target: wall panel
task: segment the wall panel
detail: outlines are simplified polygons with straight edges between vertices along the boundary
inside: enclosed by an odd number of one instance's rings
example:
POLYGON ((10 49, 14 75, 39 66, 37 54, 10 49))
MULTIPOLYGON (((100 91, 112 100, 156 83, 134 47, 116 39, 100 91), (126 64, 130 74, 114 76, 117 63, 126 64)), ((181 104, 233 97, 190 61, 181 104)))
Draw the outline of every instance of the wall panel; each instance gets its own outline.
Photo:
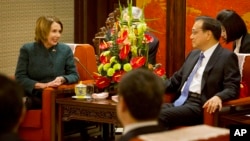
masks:
POLYGON ((64 26, 64 30, 61 38, 61 42, 74 42, 74 8, 73 10, 74 5, 74 1, 68 0, 44 0, 40 1, 34 0, 1 0, 0 3, 0 63, 0 72, 9 75, 14 75, 17 59, 19 52, 20 47, 25 43, 34 41, 34 35, 35 23, 37 18, 42 15, 54 15, 58 17, 62 21, 64 26))
MULTIPOLYGON (((246 0, 209 0, 205 1, 191 0, 186 0, 186 8, 187 6, 186 13, 186 49, 185 54, 187 55, 192 49, 191 45, 191 41, 189 37, 191 33, 191 31, 194 21, 195 17, 202 15, 207 15, 215 18, 218 12, 223 9, 232 9, 234 10, 241 15, 244 20, 246 23, 248 30, 250 30, 250 1, 246 0)), ((224 47, 229 49, 232 50, 231 45, 233 44, 225 44, 222 42, 221 42, 224 47)))

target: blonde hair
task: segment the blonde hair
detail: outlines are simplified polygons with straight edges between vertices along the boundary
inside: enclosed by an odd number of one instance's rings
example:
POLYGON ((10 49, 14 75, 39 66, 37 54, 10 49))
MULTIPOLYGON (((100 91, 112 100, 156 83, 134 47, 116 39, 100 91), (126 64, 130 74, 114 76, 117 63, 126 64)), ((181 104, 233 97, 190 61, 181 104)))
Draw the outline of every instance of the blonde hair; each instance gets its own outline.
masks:
POLYGON ((42 43, 46 41, 50 31, 52 23, 55 22, 59 24, 60 24, 61 28, 61 33, 63 30, 63 25, 61 21, 56 17, 52 16, 42 16, 38 18, 36 22, 35 35, 35 41, 42 43))

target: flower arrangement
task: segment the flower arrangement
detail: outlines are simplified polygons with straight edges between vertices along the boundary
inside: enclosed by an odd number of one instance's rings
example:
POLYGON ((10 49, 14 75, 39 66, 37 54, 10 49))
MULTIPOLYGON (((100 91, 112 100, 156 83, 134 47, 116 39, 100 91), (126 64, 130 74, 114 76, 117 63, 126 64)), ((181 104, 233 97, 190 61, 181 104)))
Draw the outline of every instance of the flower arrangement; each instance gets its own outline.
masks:
POLYGON ((148 54, 149 48, 148 44, 154 40, 151 36, 145 33, 148 29, 143 13, 139 19, 134 19, 132 12, 132 1, 129 1, 127 9, 122 8, 121 6, 119 7, 121 15, 119 19, 114 24, 110 32, 110 40, 101 42, 99 46, 101 53, 99 58, 100 64, 98 67, 98 73, 94 73, 94 77, 96 81, 96 86, 100 89, 105 89, 111 87, 116 87, 116 84, 118 84, 122 75, 134 69, 140 68, 142 67, 147 68, 151 70, 159 76, 165 79, 165 70, 159 63, 154 66, 148 63, 148 54), (125 9, 127 11, 124 13, 125 9))

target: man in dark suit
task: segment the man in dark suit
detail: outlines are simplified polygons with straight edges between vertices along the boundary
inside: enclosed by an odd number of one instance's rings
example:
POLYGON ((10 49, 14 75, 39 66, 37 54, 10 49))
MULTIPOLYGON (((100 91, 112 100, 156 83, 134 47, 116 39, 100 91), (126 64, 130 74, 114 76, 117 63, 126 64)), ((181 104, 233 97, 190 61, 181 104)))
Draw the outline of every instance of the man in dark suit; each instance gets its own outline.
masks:
POLYGON ((117 104, 117 115, 124 128, 124 132, 119 141, 128 141, 138 136, 138 135, 157 132, 164 131, 166 128, 159 126, 157 122, 163 100, 164 88, 164 84, 161 78, 157 76, 152 72, 146 69, 139 68, 131 71, 125 74, 122 78, 119 84, 118 89, 118 98, 119 102, 117 104))
POLYGON ((24 89, 14 81, 1 74, 0 75, 0 141, 21 141, 17 133, 20 124, 26 112, 26 111, 23 99, 24 95, 24 89))
POLYGON ((187 57, 182 67, 171 77, 166 82, 166 92, 173 92, 177 94, 174 103, 165 103, 162 107, 159 119, 160 123, 169 128, 180 125, 192 125, 202 123, 203 108, 207 107, 207 112, 212 113, 222 108, 222 102, 227 100, 236 98, 238 96, 239 92, 241 76, 240 75, 237 56, 232 52, 222 47, 218 42, 221 34, 221 26, 219 22, 210 17, 204 16, 200 16, 195 19, 195 22, 192 28, 192 33, 190 37, 192 41, 192 45, 194 49, 187 57), (196 68, 197 62, 201 62, 200 66, 196 68), (203 59, 198 59, 201 54, 203 59))

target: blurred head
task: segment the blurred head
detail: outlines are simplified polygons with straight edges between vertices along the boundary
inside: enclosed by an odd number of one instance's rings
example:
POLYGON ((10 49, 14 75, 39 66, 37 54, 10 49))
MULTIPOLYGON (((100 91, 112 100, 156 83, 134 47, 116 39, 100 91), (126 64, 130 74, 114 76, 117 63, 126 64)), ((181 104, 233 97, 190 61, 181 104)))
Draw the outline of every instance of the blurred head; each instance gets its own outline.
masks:
POLYGON ((153 120, 157 119, 160 112, 161 106, 163 102, 164 87, 163 80, 152 72, 146 69, 139 68, 131 71, 125 74, 122 78, 118 86, 118 91, 119 101, 117 105, 117 111, 118 117, 124 125, 124 119, 125 121, 127 117, 123 115, 129 114, 130 116, 131 117, 137 121, 140 121, 153 120))
POLYGON ((21 122, 25 112, 25 108, 23 100, 24 95, 24 91, 22 87, 14 81, 1 74, 0 75, 0 121, 0 134, 4 133, 15 132, 17 129, 20 123, 21 122))
POLYGON ((222 33, 221 35, 224 40, 228 43, 237 39, 239 39, 239 38, 247 33, 247 29, 244 21, 235 11, 231 10, 225 10, 227 9, 220 11, 217 15, 216 19, 221 22, 222 28, 222 33))
POLYGON ((192 33, 190 36, 191 41, 192 39, 192 44, 193 48, 197 48, 202 50, 206 50, 209 47, 215 43, 219 41, 221 34, 221 26, 219 22, 217 20, 207 16, 200 16, 195 19, 195 22, 192 28, 192 33))
POLYGON ((47 47, 51 47, 57 44, 63 30, 63 25, 59 19, 55 17, 51 16, 42 16, 38 18, 36 22, 35 35, 35 41, 40 42, 38 43, 42 43, 47 47))

